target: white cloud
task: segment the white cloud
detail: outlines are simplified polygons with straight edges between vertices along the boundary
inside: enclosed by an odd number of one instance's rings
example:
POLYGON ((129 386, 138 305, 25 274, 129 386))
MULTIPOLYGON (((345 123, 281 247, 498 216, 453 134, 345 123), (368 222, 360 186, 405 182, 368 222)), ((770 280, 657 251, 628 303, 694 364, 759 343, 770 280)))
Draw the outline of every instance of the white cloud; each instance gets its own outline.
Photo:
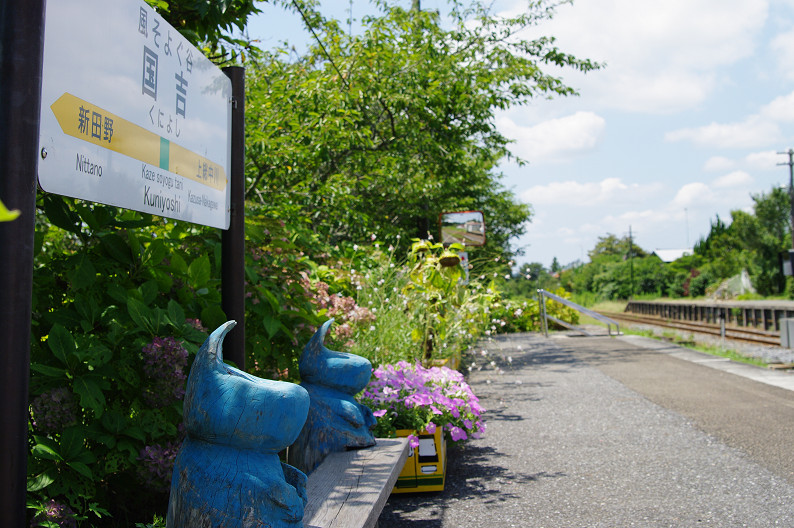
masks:
POLYGON ((714 196, 710 188, 702 182, 694 182, 685 185, 679 189, 672 202, 673 206, 681 208, 713 201, 714 196))
POLYGON ((701 127, 680 129, 665 134, 665 140, 673 142, 678 141, 690 141, 700 146, 706 147, 730 149, 741 148, 752 148, 767 145, 781 140, 780 128, 774 123, 755 115, 748 118, 743 122, 723 124, 713 123, 701 127))
POLYGON ((752 55, 768 15, 769 0, 666 0, 663 6, 653 0, 577 0, 574 5, 561 7, 553 21, 542 25, 541 30, 556 37, 560 48, 577 56, 607 62, 607 69, 584 76, 563 75, 588 94, 597 96, 604 104, 624 109, 654 113, 664 113, 688 108, 705 100, 717 85, 716 78, 722 68, 752 55))
POLYGON ((572 155, 594 149, 605 132, 605 120, 595 113, 582 111, 571 115, 542 122, 533 126, 522 126, 516 123, 506 114, 496 120, 499 131, 517 142, 510 147, 514 154, 531 162, 552 161, 568 158, 572 155))
POLYGON ((794 31, 778 34, 770 43, 770 47, 776 55, 778 66, 778 70, 785 76, 790 79, 794 79, 794 31))
POLYGON ((705 164, 703 169, 706 171, 721 171, 730 170, 736 167, 736 162, 728 158, 723 157, 719 156, 713 156, 707 160, 705 164))
POLYGON ((760 170, 776 169, 779 162, 783 161, 783 158, 775 151, 764 151, 762 152, 752 153, 746 156, 744 160, 749 168, 760 170))
POLYGON ((760 114, 764 117, 779 122, 794 122, 794 92, 790 93, 790 94, 778 97, 768 104, 761 108, 760 114))
POLYGON ((557 204, 562 204, 570 206, 584 206, 607 203, 635 203, 657 193, 662 185, 654 183, 645 185, 635 184, 627 184, 618 178, 607 178, 599 182, 588 182, 582 183, 574 181, 553 182, 545 185, 535 186, 521 193, 521 199, 529 203, 546 205, 557 204))
POLYGON ((743 171, 734 171, 718 178, 713 181, 713 186, 716 188, 729 188, 752 184, 754 180, 751 175, 743 171))

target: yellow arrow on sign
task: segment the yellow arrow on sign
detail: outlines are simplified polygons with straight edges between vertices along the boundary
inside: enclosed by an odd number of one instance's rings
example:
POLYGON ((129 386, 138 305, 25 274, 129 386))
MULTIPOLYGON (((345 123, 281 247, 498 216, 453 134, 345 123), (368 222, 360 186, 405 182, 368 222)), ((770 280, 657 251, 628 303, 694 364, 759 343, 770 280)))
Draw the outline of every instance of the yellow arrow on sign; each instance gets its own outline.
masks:
POLYGON ((220 165, 158 135, 71 94, 65 93, 50 106, 64 133, 82 140, 193 180, 219 190, 224 190, 227 184, 225 170, 220 165))

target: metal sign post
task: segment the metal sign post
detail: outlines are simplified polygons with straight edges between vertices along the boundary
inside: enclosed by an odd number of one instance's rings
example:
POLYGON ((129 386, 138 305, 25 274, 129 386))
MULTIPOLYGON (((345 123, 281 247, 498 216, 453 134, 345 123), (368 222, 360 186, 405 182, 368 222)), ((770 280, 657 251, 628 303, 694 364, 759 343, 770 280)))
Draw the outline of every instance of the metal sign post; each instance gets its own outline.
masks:
POLYGON ((231 161, 230 184, 230 219, 229 228, 222 233, 222 307, 228 319, 237 321, 235 329, 228 334, 225 340, 225 357, 234 362, 240 370, 245 370, 245 300, 244 281, 245 271, 244 258, 245 254, 244 193, 245 107, 245 71, 243 67, 229 67, 224 69, 224 73, 231 79, 232 85, 231 161))
POLYGON ((44 33, 44 0, 29 0, 24 2, 0 1, 0 44, 2 80, 0 84, 0 198, 8 208, 20 210, 21 215, 11 222, 0 222, 0 333, 0 419, 2 423, 0 436, 0 526, 16 528, 26 526, 26 475, 29 365, 36 182, 42 56, 44 33))

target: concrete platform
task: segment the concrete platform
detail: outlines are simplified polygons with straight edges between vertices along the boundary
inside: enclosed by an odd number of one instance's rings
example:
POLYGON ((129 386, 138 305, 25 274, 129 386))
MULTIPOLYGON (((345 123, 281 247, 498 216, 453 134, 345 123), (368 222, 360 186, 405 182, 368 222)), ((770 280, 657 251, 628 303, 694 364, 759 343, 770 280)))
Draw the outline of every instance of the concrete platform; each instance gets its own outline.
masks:
POLYGON ((546 338, 537 334, 512 334, 482 342, 466 365, 475 364, 469 376, 470 384, 487 410, 488 429, 484 437, 450 450, 446 490, 438 493, 391 496, 379 521, 380 528, 536 527, 747 527, 794 526, 794 454, 794 394, 788 385, 788 374, 739 365, 655 341, 632 337, 546 338))
POLYGON ((628 335, 618 338, 636 346, 667 354, 673 357, 699 364, 769 385, 789 390, 794 392, 794 373, 790 370, 775 370, 732 361, 726 358, 722 358, 645 337, 628 335))

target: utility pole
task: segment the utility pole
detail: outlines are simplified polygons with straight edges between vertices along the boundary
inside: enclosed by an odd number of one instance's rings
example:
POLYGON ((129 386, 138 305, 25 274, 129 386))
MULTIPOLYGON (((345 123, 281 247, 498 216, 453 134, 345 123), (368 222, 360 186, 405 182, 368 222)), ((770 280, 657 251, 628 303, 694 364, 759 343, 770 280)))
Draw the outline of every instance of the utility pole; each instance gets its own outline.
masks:
POLYGON ((778 152, 779 155, 788 155, 789 159, 788 162, 779 163, 776 165, 788 165, 790 170, 789 193, 791 211, 790 215, 791 219, 792 247, 794 250, 794 149, 790 149, 785 152, 778 152))
POLYGON ((632 230, 630 225, 629 228, 629 248, 630 270, 630 296, 633 297, 634 291, 634 281, 633 258, 633 245, 632 230))

